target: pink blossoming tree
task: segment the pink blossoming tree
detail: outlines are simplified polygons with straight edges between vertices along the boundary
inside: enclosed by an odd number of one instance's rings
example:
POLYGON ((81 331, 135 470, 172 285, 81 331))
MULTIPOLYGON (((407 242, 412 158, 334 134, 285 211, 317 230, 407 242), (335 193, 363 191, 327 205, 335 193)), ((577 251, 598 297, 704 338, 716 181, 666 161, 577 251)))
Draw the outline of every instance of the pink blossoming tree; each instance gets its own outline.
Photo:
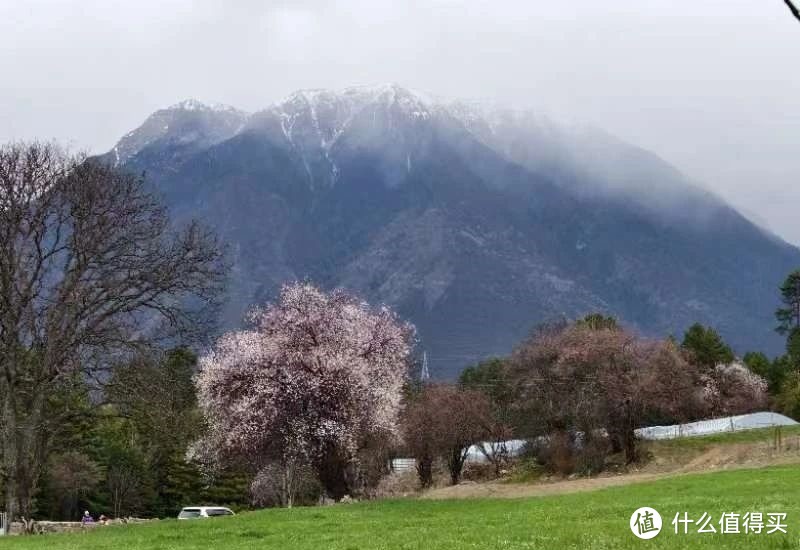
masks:
POLYGON ((703 375, 702 380, 704 384, 704 397, 712 417, 728 416, 742 414, 765 409, 768 405, 768 398, 767 383, 765 379, 750 371, 743 363, 736 361, 728 364, 719 364, 713 370, 703 375))
POLYGON ((243 461, 256 470, 269 469, 281 471, 282 504, 290 506, 299 477, 295 474, 305 466, 313 467, 327 495, 335 499, 359 491, 358 451, 365 441, 380 437, 393 437, 397 434, 402 395, 414 333, 413 326, 400 321, 387 307, 373 308, 342 291, 324 292, 309 284, 297 283, 283 287, 278 302, 250 313, 251 329, 229 333, 220 338, 213 350, 200 360, 201 371, 197 380, 200 401, 210 428, 208 436, 197 448, 208 449, 216 457, 243 461))

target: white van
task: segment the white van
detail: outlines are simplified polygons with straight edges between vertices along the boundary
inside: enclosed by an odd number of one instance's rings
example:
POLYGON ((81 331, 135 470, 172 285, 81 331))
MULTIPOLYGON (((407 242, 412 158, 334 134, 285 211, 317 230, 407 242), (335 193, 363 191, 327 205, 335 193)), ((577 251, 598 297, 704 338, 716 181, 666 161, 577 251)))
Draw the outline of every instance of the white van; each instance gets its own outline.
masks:
POLYGON ((236 515, 229 508, 221 507, 213 507, 201 506, 199 507, 185 507, 180 512, 177 519, 181 520, 186 519, 194 519, 236 515))

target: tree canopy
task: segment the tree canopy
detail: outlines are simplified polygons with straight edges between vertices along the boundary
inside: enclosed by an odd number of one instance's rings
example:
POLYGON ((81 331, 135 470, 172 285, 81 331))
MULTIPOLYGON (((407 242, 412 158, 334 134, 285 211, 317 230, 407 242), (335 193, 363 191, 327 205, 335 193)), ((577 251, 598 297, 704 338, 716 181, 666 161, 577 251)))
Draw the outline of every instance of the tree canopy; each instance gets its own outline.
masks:
POLYGON ((202 358, 198 387, 200 403, 210 427, 210 433, 204 441, 206 448, 219 455, 244 459, 257 471, 278 460, 286 472, 296 471, 298 464, 312 464, 329 496, 338 499, 356 489, 346 469, 356 461, 357 453, 365 438, 379 434, 395 435, 414 330, 410 325, 399 321, 388 308, 373 308, 341 291, 326 293, 308 284, 298 283, 284 286, 278 301, 251 313, 252 329, 225 334, 209 354, 202 358))
POLYGON ((718 365, 731 363, 734 360, 735 356, 732 350, 724 341, 717 331, 713 328, 704 326, 699 323, 695 323, 686 331, 681 345, 686 350, 690 352, 693 358, 698 364, 707 368, 713 368, 718 365))
POLYGON ((796 270, 788 275, 780 288, 781 300, 784 306, 777 309, 775 315, 778 322, 776 329, 780 334, 786 335, 799 328, 800 328, 800 270, 796 270))
POLYGON ((78 156, 71 156, 53 144, 22 143, 0 146, 0 390, 2 466, 6 509, 10 516, 29 515, 50 439, 65 421, 51 405, 51 396, 58 395, 65 381, 73 381, 77 372, 89 378, 121 353, 146 345, 159 336, 196 333, 204 326, 202 313, 215 303, 225 272, 221 249, 214 235, 195 222, 174 229, 160 200, 145 185, 142 178, 78 156))

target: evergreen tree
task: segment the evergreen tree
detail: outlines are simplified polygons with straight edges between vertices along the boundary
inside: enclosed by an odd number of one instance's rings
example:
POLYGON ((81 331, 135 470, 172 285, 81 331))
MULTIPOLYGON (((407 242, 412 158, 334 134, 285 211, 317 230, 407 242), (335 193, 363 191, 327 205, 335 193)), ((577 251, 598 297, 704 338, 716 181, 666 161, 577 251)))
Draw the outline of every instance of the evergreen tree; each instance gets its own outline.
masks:
POLYGON ((793 370, 786 378, 776 399, 776 404, 779 411, 789 417, 795 419, 800 419, 800 372, 793 370))
POLYGON ((780 288, 781 297, 784 307, 777 309, 775 314, 778 322, 776 329, 781 335, 787 335, 800 328, 800 270, 797 270, 788 275, 786 279, 780 288))
POLYGON ((81 454, 89 461, 96 459, 92 443, 92 434, 95 418, 88 387, 85 380, 76 374, 71 374, 49 398, 46 407, 48 417, 53 420, 40 425, 40 435, 43 439, 43 446, 40 450, 45 457, 39 483, 35 488, 34 497, 30 511, 33 517, 44 517, 63 520, 75 520, 73 507, 77 501, 77 508, 90 506, 94 501, 94 492, 80 491, 75 501, 74 497, 70 503, 66 502, 62 490, 65 470, 55 471, 59 461, 59 457, 71 453, 81 454))
POLYGON ((708 368, 712 368, 719 364, 727 364, 732 362, 735 357, 731 348, 726 344, 718 333, 711 327, 705 327, 699 323, 695 323, 685 332, 682 347, 686 350, 691 353, 694 361, 699 365, 708 368))
POLYGON ((218 473, 212 478, 205 477, 197 464, 187 461, 186 456, 189 445, 202 435, 204 424, 197 407, 193 378, 196 362, 195 355, 185 348, 176 348, 162 354, 140 356, 115 367, 106 385, 104 405, 93 403, 85 380, 77 376, 51 397, 47 409, 64 422, 47 428, 49 458, 33 503, 34 518, 77 521, 76 510, 90 509, 95 516, 102 514, 112 517, 173 517, 186 505, 230 505, 241 509, 249 503, 249 478, 235 468, 218 473))
POLYGON ((105 406, 98 413, 93 437, 97 460, 104 466, 105 474, 101 487, 95 499, 95 511, 111 517, 151 517, 160 515, 153 510, 156 498, 153 488, 157 472, 150 467, 145 448, 145 443, 133 422, 120 416, 113 406, 105 406))
MULTIPOLYGON (((159 517, 174 516, 196 491, 192 483, 186 483, 185 472, 194 468, 186 462, 185 456, 188 446, 201 435, 203 424, 197 405, 193 376, 196 364, 196 356, 186 348, 175 348, 158 357, 144 356, 116 368, 108 387, 108 397, 118 415, 128 423, 132 432, 129 452, 125 464, 132 470, 139 469, 138 458, 143 459, 152 492, 147 507, 147 514, 159 517), (180 486, 172 485, 179 480, 180 486)), ((124 478, 125 472, 117 472, 124 478)))
POLYGON ((616 319, 612 316, 606 316, 601 313, 592 313, 577 321, 576 324, 579 326, 584 326, 594 330, 608 329, 615 330, 620 328, 616 319))
POLYGON ((788 359, 795 368, 800 368, 800 328, 795 328, 788 334, 786 349, 788 359))
POLYGON ((218 472, 203 486, 198 497, 199 503, 211 505, 224 505, 236 509, 247 508, 249 501, 249 493, 252 476, 248 474, 241 468, 229 468, 223 471, 218 472))
POLYGON ((498 419, 504 422, 508 422, 509 411, 513 398, 513 390, 504 360, 499 358, 491 358, 465 369, 459 377, 459 383, 463 388, 479 391, 488 397, 498 419))
POLYGON ((760 352, 747 352, 743 358, 743 363, 747 366, 750 371, 760 376, 766 380, 768 384, 768 391, 770 395, 775 396, 780 391, 783 380, 786 376, 788 365, 784 358, 776 358, 773 362, 764 354, 760 352))

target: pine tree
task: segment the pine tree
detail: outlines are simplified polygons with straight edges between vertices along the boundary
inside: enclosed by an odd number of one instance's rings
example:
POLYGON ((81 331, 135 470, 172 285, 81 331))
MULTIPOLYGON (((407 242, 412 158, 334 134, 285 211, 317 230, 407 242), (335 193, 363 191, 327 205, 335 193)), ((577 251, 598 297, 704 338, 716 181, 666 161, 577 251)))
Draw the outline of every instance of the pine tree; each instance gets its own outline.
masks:
POLYGON ((717 331, 710 327, 706 327, 698 323, 694 323, 686 332, 682 343, 682 347, 691 353, 696 363, 707 368, 712 368, 720 364, 726 364, 734 361, 734 354, 731 348, 726 344, 717 331))
POLYGON ((785 307, 776 310, 775 315, 778 322, 776 329, 780 334, 785 335, 789 334, 795 330, 800 329, 800 270, 796 270, 787 276, 780 289, 781 295, 781 299, 785 307))

